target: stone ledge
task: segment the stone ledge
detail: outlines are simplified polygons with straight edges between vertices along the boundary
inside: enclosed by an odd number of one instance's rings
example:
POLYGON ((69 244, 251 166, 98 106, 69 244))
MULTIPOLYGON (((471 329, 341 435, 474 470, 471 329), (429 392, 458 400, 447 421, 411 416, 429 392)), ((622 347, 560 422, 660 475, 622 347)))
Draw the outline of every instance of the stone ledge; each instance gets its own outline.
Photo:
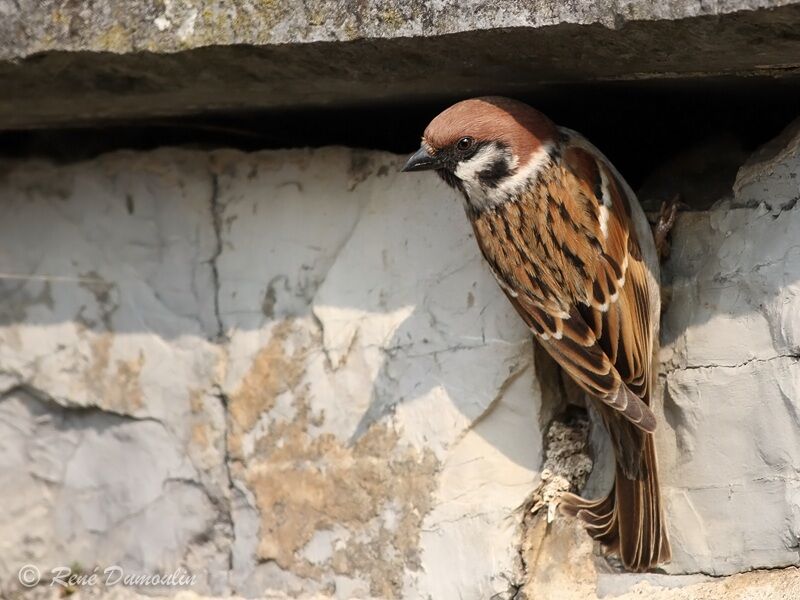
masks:
POLYGON ((598 25, 617 30, 629 22, 671 21, 702 16, 719 16, 797 4, 797 0, 736 0, 704 2, 681 0, 655 3, 648 0, 581 0, 577 2, 501 0, 445 0, 435 3, 418 0, 309 0, 301 4, 277 0, 234 0, 221 3, 167 0, 163 2, 104 0, 92 3, 92 11, 82 3, 52 0, 21 0, 0 7, 5 24, 0 24, 0 60, 17 59, 48 51, 81 51, 127 53, 141 51, 167 53, 213 45, 269 45, 436 36, 458 33, 521 27, 535 29, 563 24, 598 25))
POLYGON ((580 2, 572 9, 553 2, 493 2, 488 4, 445 2, 435 9, 420 2, 309 2, 306 9, 287 13, 278 1, 236 2, 227 11, 180 8, 173 1, 156 11, 149 2, 106 0, 92 13, 29 0, 0 7, 0 77, 0 128, 11 129, 224 110, 256 110, 422 101, 488 92, 518 94, 553 84, 596 81, 755 75, 786 77, 800 73, 799 46, 800 3, 777 0, 701 3, 678 1, 656 4, 642 1, 580 2))

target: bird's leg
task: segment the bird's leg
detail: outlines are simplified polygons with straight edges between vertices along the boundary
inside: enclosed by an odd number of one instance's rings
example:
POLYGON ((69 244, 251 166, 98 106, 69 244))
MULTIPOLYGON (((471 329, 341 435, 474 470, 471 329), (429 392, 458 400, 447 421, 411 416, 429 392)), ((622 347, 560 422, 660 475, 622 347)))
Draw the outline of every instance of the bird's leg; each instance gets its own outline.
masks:
POLYGON ((653 227, 653 234, 659 259, 662 261, 669 257, 670 247, 668 236, 674 226, 679 206, 684 207, 683 203, 680 202, 679 195, 676 194, 672 199, 663 202, 660 209, 657 221, 653 227))

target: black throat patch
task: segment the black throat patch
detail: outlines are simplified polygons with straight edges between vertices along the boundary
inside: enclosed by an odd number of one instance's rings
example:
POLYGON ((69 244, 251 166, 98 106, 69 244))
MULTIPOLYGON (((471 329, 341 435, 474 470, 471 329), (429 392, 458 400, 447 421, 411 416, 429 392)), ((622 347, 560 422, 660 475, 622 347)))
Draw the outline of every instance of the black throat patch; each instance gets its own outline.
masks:
POLYGON ((445 168, 446 169, 437 169, 437 173, 449 186, 459 190, 463 193, 464 191, 463 185, 460 179, 450 170, 445 168))

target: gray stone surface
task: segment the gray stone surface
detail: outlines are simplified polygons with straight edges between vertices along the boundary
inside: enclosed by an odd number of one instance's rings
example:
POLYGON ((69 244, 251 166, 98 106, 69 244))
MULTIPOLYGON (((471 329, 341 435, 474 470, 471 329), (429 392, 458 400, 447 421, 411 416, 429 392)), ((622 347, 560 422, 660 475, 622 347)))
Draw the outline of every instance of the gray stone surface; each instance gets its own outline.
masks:
POLYGON ((665 380, 665 414, 669 427, 669 441, 663 440, 664 480, 669 487, 667 506, 673 521, 673 572, 701 572, 718 575, 759 567, 799 563, 800 512, 800 477, 795 466, 800 463, 800 258, 798 251, 800 180, 800 121, 754 155, 740 170, 732 193, 708 211, 683 214, 676 225, 671 258, 665 275, 671 278, 671 303, 663 319, 662 357, 665 380))
POLYGON ((517 0, 445 0, 435 3, 412 0, 368 0, 364 2, 349 0, 232 0, 221 3, 185 0, 164 0, 159 2, 102 0, 91 5, 57 0, 4 0, 1 6, 4 19, 0 32, 3 42, 0 59, 21 58, 45 51, 57 50, 125 53, 135 51, 172 52, 214 44, 286 44, 436 36, 464 32, 516 27, 538 28, 562 24, 590 25, 599 24, 609 28, 617 28, 630 21, 659 21, 780 7, 797 3, 790 0, 743 0, 696 2, 677 0, 656 3, 646 0, 582 0, 570 3, 547 0, 524 2, 517 0))
POLYGON ((119 562, 138 573, 183 566, 203 567, 202 586, 225 590, 231 528, 228 509, 229 484, 225 459, 225 412, 213 385, 222 353, 212 342, 218 329, 214 308, 214 280, 211 262, 217 247, 212 226, 212 178, 205 166, 189 156, 177 156, 170 166, 152 158, 123 153, 91 163, 60 169, 39 162, 0 167, 0 207, 4 242, 0 257, 0 384, 2 395, 2 500, 0 568, 7 577, 27 561, 46 566, 119 562))
POLYGON ((518 575, 515 508, 522 503, 537 479, 541 441, 536 416, 539 395, 528 335, 482 265, 467 224, 447 187, 431 178, 399 174, 400 157, 337 148, 264 153, 160 151, 146 154, 117 153, 67 167, 35 162, 2 165, 0 180, 0 306, 0 541, 0 581, 13 582, 20 565, 102 567, 117 564, 134 573, 164 572, 180 567, 199 575, 195 590, 260 597, 268 590, 365 598, 488 596, 506 591, 518 575))
POLYGON ((511 598, 521 586, 530 597, 593 598, 597 593, 660 598, 794 597, 796 570, 713 581, 701 578, 797 564, 800 529, 800 388, 800 261, 796 241, 800 232, 800 124, 794 125, 741 166, 733 190, 710 209, 680 215, 666 272, 671 301, 664 316, 661 381, 666 394, 657 443, 675 557, 662 576, 617 575, 597 555, 576 522, 558 518, 542 528, 523 523, 519 509, 542 479, 542 419, 553 411, 534 363, 529 336, 484 267, 454 194, 433 176, 399 174, 400 156, 336 148, 267 152, 121 152, 70 165, 25 161, 0 166, 0 503, 0 594, 14 582, 20 565, 120 565, 136 573, 183 568, 199 575, 195 591, 218 594, 352 598, 511 598))
POLYGON ((90 3, 47 0, 0 0, 0 128, 13 128, 218 110, 288 108, 449 98, 484 92, 517 94, 560 82, 758 74, 779 77, 797 74, 799 3, 789 0, 682 1, 610 0, 563 2, 552 0, 402 2, 393 0, 337 1, 238 0, 224 3, 192 1, 106 0, 90 3))
MULTIPOLYGON (((800 573, 795 567, 780 570, 760 571, 738 574, 721 581, 708 578, 685 578, 678 583, 676 577, 669 578, 650 576, 622 590, 605 588, 597 595, 585 589, 574 590, 568 585, 557 588, 557 595, 543 597, 555 600, 587 600, 601 598, 613 598, 617 600, 724 600, 793 600, 800 595, 800 573)), ((172 595, 150 592, 146 594, 119 586, 108 588, 100 586, 75 588, 70 596, 71 600, 87 600, 101 598, 108 600, 144 600, 174 598, 172 595)), ((297 594, 276 591, 263 594, 263 600, 289 600, 297 598, 304 600, 332 600, 342 597, 335 594, 319 593, 297 594)), ((63 589, 41 586, 32 590, 27 590, 20 600, 62 600, 63 589)), ((183 600, 240 600, 241 596, 212 597, 185 591, 179 596, 183 600)), ((519 600, 532 597, 519 595, 519 600)), ((358 600, 362 600, 364 596, 353 596, 358 600)))

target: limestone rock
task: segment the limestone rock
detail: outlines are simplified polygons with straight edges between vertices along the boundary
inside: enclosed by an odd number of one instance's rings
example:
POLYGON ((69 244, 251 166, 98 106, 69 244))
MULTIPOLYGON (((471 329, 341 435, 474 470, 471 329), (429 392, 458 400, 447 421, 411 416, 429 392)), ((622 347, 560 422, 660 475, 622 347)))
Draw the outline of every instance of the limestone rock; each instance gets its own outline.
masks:
POLYGON ((59 168, 37 162, 4 167, 0 188, 3 248, 0 252, 0 367, 2 387, 2 501, 7 509, 0 518, 2 533, 0 568, 5 579, 26 562, 46 566, 123 562, 131 570, 149 572, 182 564, 207 565, 205 586, 225 590, 225 581, 211 581, 224 571, 230 524, 225 508, 228 486, 224 456, 225 414, 212 386, 223 354, 211 341, 216 329, 213 276, 209 261, 216 249, 211 220, 211 180, 202 162, 185 155, 166 161, 166 152, 146 157, 122 153, 92 163, 59 168))
MULTIPOLYGON (((164 151, 116 154, 69 166, 27 161, 0 165, 0 483, 0 579, 7 590, 21 565, 119 565, 138 573, 183 568, 198 575, 197 593, 346 598, 511 598, 527 589, 523 573, 551 573, 560 560, 570 562, 571 597, 743 598, 755 590, 789 594, 798 586, 794 569, 708 581, 705 576, 797 564, 800 422, 797 404, 800 258, 797 254, 799 138, 796 125, 742 166, 732 193, 710 210, 681 214, 664 274, 672 296, 663 321, 661 382, 665 391, 664 418, 657 437, 675 557, 664 574, 636 576, 611 572, 575 523, 556 519, 548 530, 520 532, 521 507, 539 483, 543 452, 541 421, 555 414, 536 373, 529 336, 484 266, 454 193, 433 177, 397 173, 402 160, 392 155, 335 148, 256 153, 164 151), (538 563, 521 554, 521 535, 542 534, 538 563)), ((542 576, 534 584, 538 594, 566 580, 542 576)))
POLYGON ((795 32, 800 21, 798 0, 730 0, 653 2, 649 0, 582 0, 570 2, 551 0, 443 0, 438 2, 385 0, 230 0, 222 3, 191 0, 96 0, 90 4, 60 0, 0 0, 0 129, 182 114, 223 109, 276 109, 382 103, 474 95, 476 91, 511 94, 529 93, 554 83, 682 77, 748 75, 789 76, 796 73, 797 42, 795 32))
POLYGON ((447 188, 430 177, 400 175, 396 156, 329 149, 249 156, 230 154, 219 180, 223 249, 218 261, 222 323, 230 339, 225 387, 232 419, 229 439, 234 483, 242 492, 235 518, 261 528, 235 540, 233 577, 237 590, 254 595, 266 587, 338 592, 343 597, 482 596, 505 590, 514 576, 514 510, 528 494, 540 460, 541 437, 536 420, 538 398, 529 337, 483 267, 464 215, 447 188), (494 561, 480 560, 489 551, 494 561))
POLYGON ((665 272, 671 280, 672 295, 662 334, 665 386, 665 416, 668 424, 661 438, 661 452, 675 556, 669 571, 726 574, 751 568, 797 564, 798 558, 800 479, 794 466, 800 461, 800 351, 800 257, 796 243, 800 230, 800 213, 795 206, 800 193, 799 129, 796 123, 782 137, 777 149, 773 143, 741 168, 732 195, 707 212, 682 214, 675 229, 671 258, 665 272))
POLYGON ((0 334, 2 460, 2 580, 12 580, 20 564, 102 566, 114 564, 143 573, 180 567, 199 574, 198 590, 260 596, 267 590, 346 597, 481 596, 506 592, 519 575, 516 541, 519 507, 536 480, 542 439, 537 420, 539 397, 528 334, 482 264, 463 212, 447 187, 431 178, 401 175, 397 156, 338 149, 251 154, 162 151, 146 154, 119 153, 67 167, 38 163, 3 165, 0 269, 3 313, 0 334))

